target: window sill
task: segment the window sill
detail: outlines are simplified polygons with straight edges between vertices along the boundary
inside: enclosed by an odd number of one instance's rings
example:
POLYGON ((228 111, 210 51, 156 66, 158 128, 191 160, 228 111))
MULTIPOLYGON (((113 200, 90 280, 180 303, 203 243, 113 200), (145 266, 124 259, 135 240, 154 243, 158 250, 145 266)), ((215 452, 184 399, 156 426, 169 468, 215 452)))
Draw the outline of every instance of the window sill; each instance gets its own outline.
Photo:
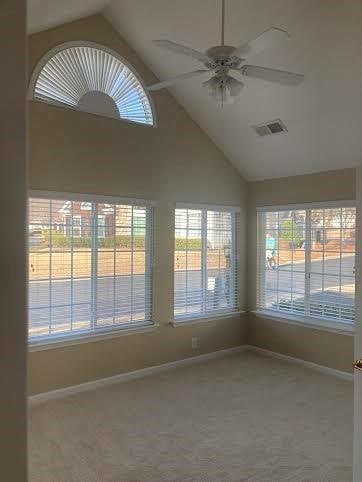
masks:
POLYGON ((121 328, 116 330, 112 330, 88 334, 79 334, 71 336, 60 336, 56 338, 45 340, 29 342, 28 349, 29 352, 34 352, 58 348, 92 342, 136 334, 148 333, 156 330, 160 326, 157 324, 152 324, 148 323, 146 324, 141 324, 135 327, 125 328, 121 328))
POLYGON ((208 323, 214 321, 229 319, 239 317, 237 316, 241 314, 246 312, 244 311, 237 311, 233 312, 229 312, 222 314, 221 313, 213 316, 188 318, 185 318, 177 320, 173 320, 169 323, 175 328, 185 326, 198 324, 203 323, 208 323))
POLYGON ((354 323, 342 322, 336 322, 329 320, 293 315, 288 315, 266 310, 257 310, 251 312, 257 317, 267 319, 283 323, 309 328, 341 334, 345 335, 354 336, 355 328, 354 323))

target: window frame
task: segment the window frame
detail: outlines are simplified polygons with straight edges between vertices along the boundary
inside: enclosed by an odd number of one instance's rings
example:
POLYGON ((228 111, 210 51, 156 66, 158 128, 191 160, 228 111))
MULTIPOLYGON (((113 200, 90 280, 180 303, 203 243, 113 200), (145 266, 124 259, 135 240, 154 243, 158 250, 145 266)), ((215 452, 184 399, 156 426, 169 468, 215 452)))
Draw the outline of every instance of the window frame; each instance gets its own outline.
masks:
POLYGON ((82 219, 81 215, 75 215, 71 216, 71 221, 73 221, 70 226, 71 227, 72 237, 79 238, 81 238, 82 234, 82 219), (79 224, 74 223, 75 218, 77 220, 79 220, 79 224), (77 232, 77 234, 74 233, 77 232))
MULTIPOLYGON (((261 206, 256 208, 257 220, 257 245, 256 268, 256 308, 252 311, 257 316, 263 318, 269 318, 277 321, 299 325, 314 328, 319 327, 328 331, 350 334, 354 332, 355 320, 351 321, 340 319, 334 319, 330 317, 316 316, 309 313, 299 314, 280 310, 261 307, 259 296, 264 292, 265 275, 265 267, 262 271, 264 276, 261 276, 261 272, 260 265, 265 266, 265 224, 260 221, 260 214, 271 212, 306 210, 306 219, 305 224, 307 243, 308 251, 305 252, 305 285, 304 296, 309 298, 306 301, 308 307, 310 302, 310 275, 313 274, 311 268, 311 252, 312 254, 311 241, 312 225, 310 215, 311 210, 335 209, 348 208, 356 208, 356 200, 342 200, 340 201, 332 201, 309 203, 302 203, 294 204, 261 206), (259 286, 259 280, 261 280, 261 286, 259 286)), ((357 226, 355 226, 355 232, 357 236, 357 226)))
POLYGON ((98 214, 97 216, 98 230, 98 238, 104 239, 105 237, 106 239, 106 217, 107 216, 98 214), (100 235, 100 220, 104 221, 101 223, 102 231, 102 235, 100 235))
MULTIPOLYGON (((27 336, 29 350, 34 351, 46 349, 59 346, 64 346, 87 342, 99 339, 104 339, 127 335, 132 333, 147 332, 156 329, 159 325, 154 321, 153 314, 153 292, 152 288, 153 280, 153 253, 154 249, 153 234, 153 225, 154 209, 157 205, 157 201, 134 198, 77 193, 36 190, 28 190, 28 200, 31 198, 51 200, 60 200, 77 202, 102 203, 137 206, 149 209, 149 213, 146 217, 145 234, 146 242, 149 247, 148 257, 145 253, 145 289, 147 290, 149 302, 145 309, 145 313, 149 315, 149 319, 140 321, 117 324, 113 326, 101 328, 94 330, 90 329, 80 330, 76 332, 55 334, 51 336, 45 336, 29 337, 29 328, 27 336)), ((95 225, 93 227, 93 233, 97 229, 98 219, 96 215, 95 225)), ((94 324, 93 316, 90 321, 93 326, 94 324)), ((28 304, 27 311, 30 309, 28 304)), ((27 219, 27 228, 29 224, 27 219)), ((73 230, 72 222, 71 229, 73 230)))
MULTIPOLYGON (((240 251, 239 246, 240 232, 240 223, 239 218, 241 210, 240 207, 233 206, 191 203, 177 202, 174 209, 174 219, 175 223, 173 237, 176 238, 176 210, 180 209, 189 210, 201 210, 201 250, 200 254, 202 262, 201 267, 201 274, 203 281, 203 291, 207 289, 208 280, 204 279, 207 272, 206 258, 207 254, 207 215, 208 211, 215 212, 226 212, 231 214, 232 235, 231 252, 233 253, 232 270, 235 274, 231 280, 231 292, 235 292, 235 284, 238 288, 240 280, 240 251), (206 237, 206 242, 202 240, 206 237)), ((221 319, 234 317, 241 313, 240 308, 240 293, 238 289, 235 299, 236 304, 233 309, 205 310, 205 297, 200 301, 203 307, 201 313, 193 312, 187 314, 175 315, 175 285, 174 283, 173 298, 173 318, 171 322, 173 326, 182 326, 188 324, 192 324, 204 321, 209 321, 213 319, 221 319)), ((173 258, 175 261, 175 246, 174 244, 173 258)), ((176 272, 174 265, 174 278, 176 272)))

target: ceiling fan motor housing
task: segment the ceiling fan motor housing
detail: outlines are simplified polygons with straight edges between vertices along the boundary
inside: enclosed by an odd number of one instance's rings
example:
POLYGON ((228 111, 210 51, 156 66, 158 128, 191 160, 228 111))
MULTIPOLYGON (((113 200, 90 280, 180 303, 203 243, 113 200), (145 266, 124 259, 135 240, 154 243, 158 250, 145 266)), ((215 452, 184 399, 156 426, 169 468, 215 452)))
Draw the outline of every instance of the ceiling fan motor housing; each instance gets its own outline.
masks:
POLYGON ((206 61, 204 64, 207 68, 212 69, 222 69, 237 68, 245 60, 235 55, 235 47, 226 45, 216 46, 212 47, 205 52, 210 61, 206 61))

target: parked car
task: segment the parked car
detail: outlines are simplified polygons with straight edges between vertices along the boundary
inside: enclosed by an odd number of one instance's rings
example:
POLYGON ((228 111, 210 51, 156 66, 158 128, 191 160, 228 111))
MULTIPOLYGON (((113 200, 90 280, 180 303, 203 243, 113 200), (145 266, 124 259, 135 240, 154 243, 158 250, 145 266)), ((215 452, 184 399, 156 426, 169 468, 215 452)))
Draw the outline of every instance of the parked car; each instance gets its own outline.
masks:
POLYGON ((41 229, 34 229, 29 232, 29 234, 28 243, 30 248, 33 247, 38 247, 45 246, 46 242, 45 238, 41 229))

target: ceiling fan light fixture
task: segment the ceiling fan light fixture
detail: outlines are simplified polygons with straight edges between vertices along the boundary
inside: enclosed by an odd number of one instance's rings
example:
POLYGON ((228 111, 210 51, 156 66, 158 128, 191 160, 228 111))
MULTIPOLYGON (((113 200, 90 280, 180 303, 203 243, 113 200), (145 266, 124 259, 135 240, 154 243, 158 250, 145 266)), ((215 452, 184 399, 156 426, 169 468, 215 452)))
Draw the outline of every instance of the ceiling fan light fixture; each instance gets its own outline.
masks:
POLYGON ((209 95, 213 95, 216 89, 219 85, 220 84, 220 80, 217 76, 213 76, 208 80, 203 82, 202 85, 202 86, 208 90, 209 95))
POLYGON ((244 83, 240 81, 239 81, 234 78, 230 76, 227 76, 226 82, 227 84, 227 88, 229 89, 231 96, 235 97, 239 96, 244 86, 244 83))
POLYGON ((212 77, 207 81, 203 82, 203 86, 208 90, 208 94, 215 99, 218 103, 222 104, 233 104, 241 92, 244 85, 243 83, 226 74, 222 75, 217 75, 212 77))

